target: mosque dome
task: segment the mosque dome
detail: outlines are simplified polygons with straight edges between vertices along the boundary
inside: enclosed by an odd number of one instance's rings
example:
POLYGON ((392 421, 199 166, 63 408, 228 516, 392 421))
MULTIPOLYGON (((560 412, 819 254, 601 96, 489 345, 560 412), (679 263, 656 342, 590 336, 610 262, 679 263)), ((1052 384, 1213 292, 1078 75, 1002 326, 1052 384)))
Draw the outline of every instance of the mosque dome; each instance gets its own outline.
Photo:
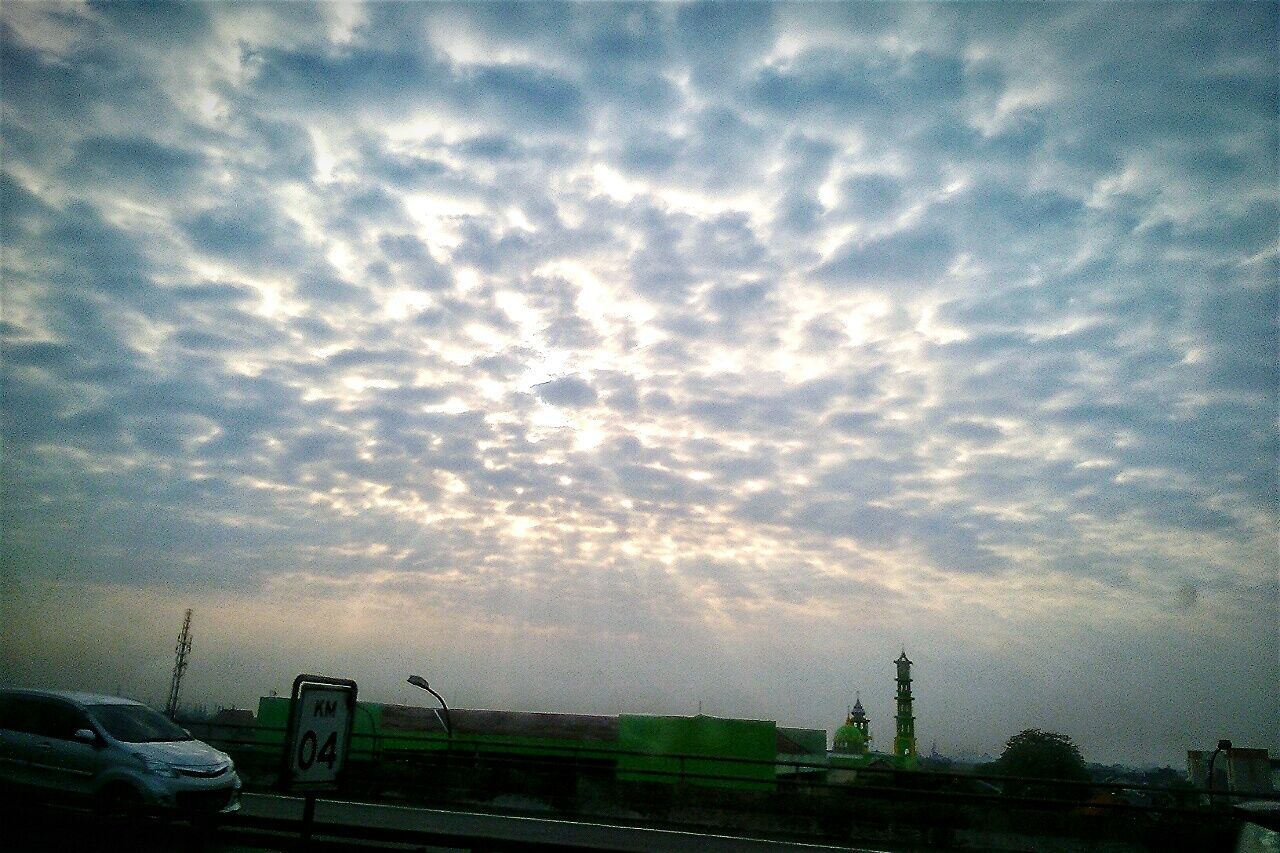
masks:
POLYGON ((833 745, 834 751, 849 754, 866 755, 869 749, 869 745, 872 739, 869 727, 869 721, 862 706, 859 694, 843 725, 836 730, 833 745))
POLYGON ((865 745, 866 739, 861 730, 851 724, 846 723, 836 730, 834 738, 834 750, 847 752, 854 751, 859 747, 865 745))
POLYGON ((867 749, 867 737, 861 729, 851 723, 846 723, 838 728, 835 733, 833 747, 835 751, 849 753, 865 753, 867 749))

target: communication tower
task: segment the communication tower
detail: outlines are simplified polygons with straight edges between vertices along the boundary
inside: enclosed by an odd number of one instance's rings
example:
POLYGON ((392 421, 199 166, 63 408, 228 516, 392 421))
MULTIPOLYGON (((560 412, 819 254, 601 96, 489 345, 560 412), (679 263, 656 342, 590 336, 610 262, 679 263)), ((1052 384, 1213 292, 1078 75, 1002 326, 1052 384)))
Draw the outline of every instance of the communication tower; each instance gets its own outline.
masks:
POLYGON ((190 624, 193 610, 187 608, 182 627, 175 649, 176 656, 165 714, 172 719, 176 716, 178 705, 181 681, 187 665, 187 657, 191 649, 190 624))

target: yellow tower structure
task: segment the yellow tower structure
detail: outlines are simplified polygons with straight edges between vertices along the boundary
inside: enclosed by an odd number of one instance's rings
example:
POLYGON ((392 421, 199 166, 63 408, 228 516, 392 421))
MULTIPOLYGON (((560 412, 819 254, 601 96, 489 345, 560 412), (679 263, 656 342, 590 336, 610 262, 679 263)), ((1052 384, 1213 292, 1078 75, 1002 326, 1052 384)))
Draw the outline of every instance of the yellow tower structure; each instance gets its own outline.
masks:
POLYGON ((918 763, 918 749, 915 734, 912 701, 910 668, 912 663, 907 656, 904 649, 899 658, 895 661, 897 668, 897 693, 896 734, 894 740, 894 756, 900 767, 915 767, 918 763))

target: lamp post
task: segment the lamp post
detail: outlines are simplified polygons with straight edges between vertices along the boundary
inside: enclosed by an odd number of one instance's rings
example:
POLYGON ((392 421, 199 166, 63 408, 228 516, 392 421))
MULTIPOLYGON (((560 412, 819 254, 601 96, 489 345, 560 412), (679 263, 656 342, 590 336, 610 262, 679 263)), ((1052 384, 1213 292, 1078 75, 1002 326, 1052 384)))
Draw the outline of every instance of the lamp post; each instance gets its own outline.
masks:
POLYGON ((1208 770, 1207 787, 1210 805, 1213 805, 1214 783, 1214 765, 1220 752, 1232 749, 1232 742, 1228 739, 1220 739, 1217 743, 1216 747, 1212 754, 1208 770))
MULTIPOLYGON (((414 674, 407 679, 407 683, 425 690, 433 695, 440 703, 444 711, 444 717, 441 721, 446 731, 447 737, 452 738, 452 727, 450 713, 446 703, 442 696, 429 686, 428 682, 422 677, 414 674)), ((440 714, 436 712, 438 720, 440 714)))

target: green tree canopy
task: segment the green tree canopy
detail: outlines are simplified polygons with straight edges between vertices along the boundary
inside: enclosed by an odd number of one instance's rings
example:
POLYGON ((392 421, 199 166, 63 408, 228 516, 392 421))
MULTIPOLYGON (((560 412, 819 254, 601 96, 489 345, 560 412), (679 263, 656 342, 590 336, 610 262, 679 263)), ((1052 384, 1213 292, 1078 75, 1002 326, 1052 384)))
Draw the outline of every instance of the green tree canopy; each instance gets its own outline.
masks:
POLYGON ((1028 729, 1016 734, 1007 741, 1004 751, 995 764, 996 772, 1002 775, 1030 777, 1074 781, 1087 781, 1089 777, 1081 754, 1069 736, 1033 729, 1028 729))

